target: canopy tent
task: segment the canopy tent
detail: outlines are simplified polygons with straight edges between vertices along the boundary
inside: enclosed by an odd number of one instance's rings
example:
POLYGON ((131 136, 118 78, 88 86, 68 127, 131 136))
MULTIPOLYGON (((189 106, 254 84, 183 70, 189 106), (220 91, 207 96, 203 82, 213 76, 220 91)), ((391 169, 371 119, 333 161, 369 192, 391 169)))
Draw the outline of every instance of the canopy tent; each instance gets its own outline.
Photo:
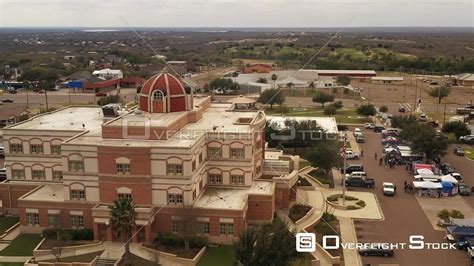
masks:
POLYGON ((436 175, 415 175, 414 178, 415 181, 424 181, 437 182, 441 182, 441 180, 440 176, 436 175))
POLYGON ((432 170, 433 169, 433 165, 427 164, 414 164, 413 167, 415 170, 420 169, 428 169, 432 170))
POLYGON ((404 151, 411 152, 411 148, 409 146, 401 145, 397 145, 396 148, 401 151, 404 151))
POLYGON ((426 181, 413 181, 413 185, 415 188, 422 189, 442 189, 443 187, 441 183, 426 181))
POLYGON ((454 184, 458 184, 459 181, 457 179, 450 175, 443 175, 445 176, 440 176, 441 181, 444 182, 448 182, 454 184))
POLYGON ((424 176, 431 175, 429 176, 434 175, 433 171, 431 169, 423 168, 419 168, 419 169, 417 168, 415 172, 419 175, 424 176))

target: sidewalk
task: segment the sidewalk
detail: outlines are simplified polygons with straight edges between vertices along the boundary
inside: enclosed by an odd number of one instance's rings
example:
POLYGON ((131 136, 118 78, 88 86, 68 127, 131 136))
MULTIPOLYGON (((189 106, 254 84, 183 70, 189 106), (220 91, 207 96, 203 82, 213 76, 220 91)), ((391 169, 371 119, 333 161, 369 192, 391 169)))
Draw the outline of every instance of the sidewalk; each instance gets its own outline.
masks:
MULTIPOLYGON (((356 243, 357 239, 354 225, 352 219, 347 217, 338 217, 339 222, 342 241, 349 243, 356 243)), ((344 259, 345 265, 357 266, 361 266, 362 262, 359 254, 357 250, 353 249, 343 249, 344 259)))
MULTIPOLYGON (((1 239, 3 241, 10 242, 17 237, 20 233, 20 230, 18 225, 17 227, 8 233, 5 237, 1 239)), ((10 243, 0 243, 0 251, 6 248, 9 244, 10 243)))

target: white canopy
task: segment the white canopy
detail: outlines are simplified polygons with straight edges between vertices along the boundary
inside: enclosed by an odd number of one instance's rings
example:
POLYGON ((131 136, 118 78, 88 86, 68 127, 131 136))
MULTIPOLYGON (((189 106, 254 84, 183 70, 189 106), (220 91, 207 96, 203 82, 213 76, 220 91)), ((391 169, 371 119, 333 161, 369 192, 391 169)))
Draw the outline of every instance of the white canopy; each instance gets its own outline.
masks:
POLYGON ((450 182, 456 184, 458 184, 458 180, 453 177, 454 176, 449 175, 445 175, 440 177, 442 181, 450 182))
POLYGON ((426 181, 413 181, 413 184, 415 188, 432 189, 442 189, 442 185, 443 184, 434 182, 426 181))
POLYGON ((416 172, 420 175, 424 176, 429 175, 434 175, 433 171, 429 169, 423 168, 419 168, 421 169, 417 169, 416 172))

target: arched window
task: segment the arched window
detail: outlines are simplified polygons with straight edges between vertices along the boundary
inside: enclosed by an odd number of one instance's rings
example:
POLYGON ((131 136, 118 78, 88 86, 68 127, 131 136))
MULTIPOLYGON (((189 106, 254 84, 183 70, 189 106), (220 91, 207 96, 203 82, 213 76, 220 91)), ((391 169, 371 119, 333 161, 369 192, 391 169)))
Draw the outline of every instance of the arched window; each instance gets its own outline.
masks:
POLYGON ((156 90, 153 94, 153 99, 156 101, 160 101, 162 100, 164 96, 162 91, 158 90, 156 90))

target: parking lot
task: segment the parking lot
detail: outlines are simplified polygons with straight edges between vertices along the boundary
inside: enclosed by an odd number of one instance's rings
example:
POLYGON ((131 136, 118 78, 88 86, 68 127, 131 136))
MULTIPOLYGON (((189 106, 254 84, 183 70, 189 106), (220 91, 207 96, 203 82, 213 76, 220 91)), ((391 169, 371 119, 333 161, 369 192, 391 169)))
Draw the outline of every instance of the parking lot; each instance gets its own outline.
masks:
MULTIPOLYGON (((380 134, 364 130, 366 142, 360 145, 365 155, 361 161, 363 164, 368 176, 375 179, 376 185, 374 189, 350 188, 354 190, 367 191, 375 193, 379 200, 385 219, 382 221, 372 221, 356 220, 355 225, 359 242, 408 242, 410 235, 423 235, 425 238, 425 242, 446 242, 445 238, 445 232, 434 230, 423 210, 416 199, 414 193, 404 193, 403 189, 404 181, 412 181, 413 177, 405 169, 404 165, 398 166, 392 169, 385 165, 379 166, 379 162, 373 158, 376 151, 380 157, 382 151, 381 138, 380 134), (382 190, 382 182, 393 182, 397 187, 397 194, 393 197, 384 196, 382 190)), ((470 261, 464 251, 454 250, 413 250, 405 249, 403 250, 395 250, 395 256, 391 258, 372 257, 362 258, 364 264, 376 265, 381 264, 418 265, 470 265, 470 261)), ((469 169, 469 166, 461 167, 464 163, 458 160, 465 159, 448 156, 448 160, 453 160, 453 166, 459 164, 461 173, 469 169)), ((472 203, 471 196, 468 200, 472 203)), ((434 198, 430 200, 438 200, 434 198)))

